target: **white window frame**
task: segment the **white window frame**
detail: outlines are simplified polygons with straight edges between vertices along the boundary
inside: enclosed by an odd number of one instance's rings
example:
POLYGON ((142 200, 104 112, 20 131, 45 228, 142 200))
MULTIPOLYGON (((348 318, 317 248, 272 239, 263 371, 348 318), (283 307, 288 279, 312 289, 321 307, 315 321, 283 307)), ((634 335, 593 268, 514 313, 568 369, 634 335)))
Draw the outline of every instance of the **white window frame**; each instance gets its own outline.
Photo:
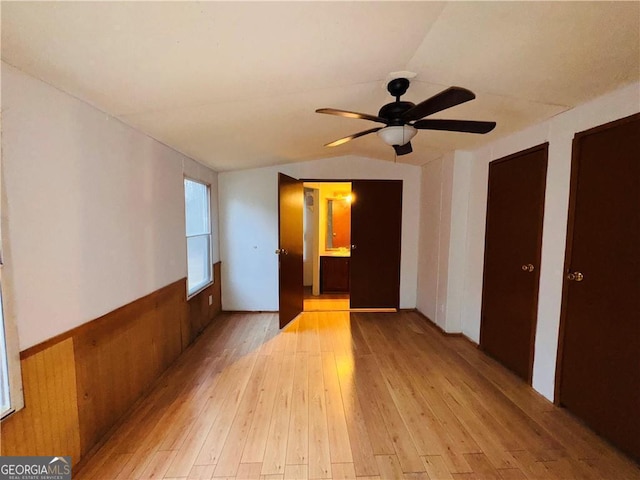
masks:
POLYGON ((185 175, 183 181, 184 191, 185 213, 185 234, 186 238, 185 247, 185 255, 187 262, 187 280, 186 284, 187 294, 187 300, 197 295, 214 283, 214 275, 212 257, 212 228, 211 205, 211 184, 186 176, 185 175), (186 230, 187 215, 186 211, 187 207, 186 196, 186 183, 187 181, 199 184, 206 187, 207 197, 206 201, 208 220, 208 233, 188 236, 186 230), (204 283, 196 287, 191 293, 189 290, 188 252, 188 239, 197 236, 208 236, 208 267, 210 278, 204 283))
POLYGON ((5 326, 2 309, 2 305, 1 292, 0 293, 0 418, 3 418, 11 413, 12 413, 11 391, 9 371, 9 358, 6 339, 5 326))
MULTIPOLYGON (((0 419, 3 420, 24 407, 24 401, 19 350, 18 346, 17 331, 14 325, 7 316, 6 302, 2 297, 2 292, 0 287, 0 380, 3 384, 0 388, 4 389, 8 398, 8 404, 7 408, 2 407, 3 399, 0 398, 0 419)), ((0 273, 2 267, 0 263, 0 273)))

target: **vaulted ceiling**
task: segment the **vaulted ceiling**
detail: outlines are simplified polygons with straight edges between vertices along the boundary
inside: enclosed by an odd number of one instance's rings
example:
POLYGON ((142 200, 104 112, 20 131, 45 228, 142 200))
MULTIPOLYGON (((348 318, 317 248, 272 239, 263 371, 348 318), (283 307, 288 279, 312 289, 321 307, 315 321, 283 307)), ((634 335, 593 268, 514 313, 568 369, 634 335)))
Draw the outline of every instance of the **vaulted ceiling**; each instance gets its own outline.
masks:
POLYGON ((420 165, 451 149, 469 149, 548 118, 616 88, 640 79, 640 2, 2 2, 2 60, 15 67, 93 105, 154 138, 219 171, 298 161, 307 159, 350 154, 395 161, 394 151, 373 134, 334 148, 322 147, 329 141, 378 125, 368 121, 316 114, 315 108, 330 107, 376 114, 382 105, 392 100, 385 88, 389 72, 410 71, 417 74, 403 99, 417 103, 454 84, 474 91, 477 99, 436 114, 433 118, 493 120, 499 125, 488 135, 420 131, 413 141, 414 152, 396 160, 420 165))

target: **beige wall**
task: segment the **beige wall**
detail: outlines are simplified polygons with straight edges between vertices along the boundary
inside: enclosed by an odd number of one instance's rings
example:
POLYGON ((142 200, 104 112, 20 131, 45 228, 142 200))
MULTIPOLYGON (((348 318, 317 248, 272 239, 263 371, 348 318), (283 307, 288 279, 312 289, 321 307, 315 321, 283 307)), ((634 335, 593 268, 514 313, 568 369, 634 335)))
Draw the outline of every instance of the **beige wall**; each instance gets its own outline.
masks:
MULTIPOLYGON (((186 244, 184 230, 183 172, 212 184, 212 215, 217 213, 217 174, 89 105, 2 63, 2 138, 5 228, 3 232, 4 262, 5 313, 17 325, 21 350, 82 324, 186 276, 186 244)), ((218 248, 214 239, 214 262, 219 260, 218 248)))
POLYGON ((219 173, 220 208, 221 254, 224 263, 222 283, 223 293, 223 310, 278 310, 278 263, 274 251, 277 247, 277 173, 281 172, 297 178, 336 180, 351 179, 395 179, 403 181, 402 246, 400 290, 400 308, 416 308, 418 256, 418 235, 420 208, 420 167, 354 156, 348 156, 230 172, 219 173))

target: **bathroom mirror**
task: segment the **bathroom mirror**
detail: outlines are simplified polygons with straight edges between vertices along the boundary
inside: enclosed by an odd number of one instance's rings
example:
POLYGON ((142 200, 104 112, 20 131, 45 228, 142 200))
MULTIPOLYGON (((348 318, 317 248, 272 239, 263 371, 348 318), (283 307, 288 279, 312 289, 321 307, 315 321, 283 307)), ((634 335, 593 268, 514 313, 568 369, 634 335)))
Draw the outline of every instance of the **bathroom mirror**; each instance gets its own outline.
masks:
POLYGON ((326 250, 350 249, 350 220, 351 206, 348 198, 329 198, 327 201, 327 217, 326 240, 326 250))

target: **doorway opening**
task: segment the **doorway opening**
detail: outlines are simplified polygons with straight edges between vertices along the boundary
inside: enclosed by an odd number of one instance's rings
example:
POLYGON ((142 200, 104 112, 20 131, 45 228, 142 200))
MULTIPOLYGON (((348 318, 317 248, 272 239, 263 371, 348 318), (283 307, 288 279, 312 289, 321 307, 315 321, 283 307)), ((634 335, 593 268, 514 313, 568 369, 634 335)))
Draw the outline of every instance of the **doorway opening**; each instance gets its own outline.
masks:
POLYGON ((304 304, 304 311, 333 311, 350 310, 350 268, 351 246, 351 204, 352 198, 350 182, 304 182, 303 250, 304 304))
POLYGON ((326 298, 326 308, 343 308, 334 304, 337 299, 344 305, 349 304, 349 311, 393 311, 399 309, 403 180, 346 180, 338 181, 300 180, 278 173, 278 234, 279 246, 275 252, 278 256, 279 317, 281 329, 304 310, 304 226, 305 202, 313 202, 314 208, 309 208, 309 220, 317 215, 318 222, 309 222, 310 228, 317 224, 315 233, 306 235, 312 242, 310 259, 311 269, 311 296, 319 297, 323 293, 348 293, 348 298, 326 298), (341 195, 334 195, 332 203, 321 201, 320 190, 323 184, 342 183, 350 184, 352 190, 347 190, 341 195), (331 209, 331 227, 328 220, 322 222, 318 219, 325 206, 331 209), (349 225, 348 241, 337 229, 338 224, 349 225), (342 210, 349 212, 349 220, 337 218, 334 214, 342 210), (310 200, 305 200, 304 183, 314 183, 322 185, 308 185, 310 200), (324 275, 331 269, 336 269, 343 274, 324 275), (323 284, 330 280, 336 282, 328 287, 323 284), (342 208, 345 202, 349 205, 350 209, 342 208), (327 242, 327 230, 331 233, 327 242), (321 250, 328 254, 320 256, 321 250))

